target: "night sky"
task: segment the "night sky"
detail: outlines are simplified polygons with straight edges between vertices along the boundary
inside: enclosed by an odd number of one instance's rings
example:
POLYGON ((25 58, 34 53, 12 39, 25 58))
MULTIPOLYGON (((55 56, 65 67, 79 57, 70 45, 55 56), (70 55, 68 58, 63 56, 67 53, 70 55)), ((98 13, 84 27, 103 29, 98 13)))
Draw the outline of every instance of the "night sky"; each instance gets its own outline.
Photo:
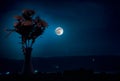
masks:
POLYGON ((5 28, 9 28, 11 29, 13 28, 13 24, 16 20, 12 17, 16 15, 21 15, 21 11, 24 9, 33 9, 37 12, 35 16, 39 16, 46 21, 49 25, 45 32, 44 31, 43 35, 37 38, 33 48, 32 56, 35 57, 45 57, 66 56, 78 56, 99 55, 120 55, 120 36, 119 38, 120 32, 120 3, 115 0, 107 2, 106 0, 99 0, 95 1, 91 0, 55 0, 57 1, 49 0, 8 0, 10 1, 5 0, 1 0, 0 3, 0 53, 1 51, 0 56, 1 58, 18 59, 23 59, 23 56, 20 41, 21 43, 20 35, 14 32, 9 37, 5 38, 6 34, 8 33, 4 31, 5 28), (64 34, 61 36, 57 36, 55 33, 55 29, 60 26, 64 29, 64 34))

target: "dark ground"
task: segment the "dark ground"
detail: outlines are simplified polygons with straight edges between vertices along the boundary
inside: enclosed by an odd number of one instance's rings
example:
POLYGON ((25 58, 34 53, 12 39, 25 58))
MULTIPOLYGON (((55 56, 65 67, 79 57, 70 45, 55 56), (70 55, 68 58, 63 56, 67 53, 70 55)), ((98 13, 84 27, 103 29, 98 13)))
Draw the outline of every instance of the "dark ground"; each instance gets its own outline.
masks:
POLYGON ((63 73, 59 72, 51 73, 41 73, 41 72, 34 74, 30 76, 22 75, 18 74, 2 75, 0 77, 0 81, 21 81, 25 80, 29 81, 27 80, 34 81, 103 81, 101 80, 108 81, 120 81, 120 73, 112 74, 109 73, 109 74, 103 72, 96 74, 98 73, 95 73, 91 70, 79 69, 81 70, 74 70, 64 71, 63 73))
POLYGON ((23 60, 18 60, 4 59, 0 59, 0 68, 1 72, 0 77, 0 81, 20 81, 26 80, 39 81, 99 81, 103 80, 108 81, 120 81, 120 64, 119 66, 120 60, 120 56, 71 56, 67 57, 68 56, 64 57, 60 57, 42 58, 32 58, 32 59, 34 70, 35 70, 39 71, 30 76, 23 75, 19 73, 21 71, 23 63, 23 60), (7 74, 6 73, 6 72, 11 72, 7 74))
MULTIPOLYGON (((34 69, 39 71, 42 72, 52 72, 57 70, 61 71, 68 70, 77 70, 81 68, 88 69, 92 69, 97 72, 120 72, 120 63, 119 65, 120 61, 120 56, 116 56, 110 55, 112 56, 108 55, 110 56, 71 56, 61 57, 57 57, 41 58, 32 58, 32 62, 34 69), (57 67, 59 68, 56 68, 57 67)), ((5 59, 1 58, 3 59, 0 59, 0 72, 3 73, 8 72, 6 71, 15 72, 20 72, 22 67, 23 67, 23 62, 25 61, 21 60, 5 59)))

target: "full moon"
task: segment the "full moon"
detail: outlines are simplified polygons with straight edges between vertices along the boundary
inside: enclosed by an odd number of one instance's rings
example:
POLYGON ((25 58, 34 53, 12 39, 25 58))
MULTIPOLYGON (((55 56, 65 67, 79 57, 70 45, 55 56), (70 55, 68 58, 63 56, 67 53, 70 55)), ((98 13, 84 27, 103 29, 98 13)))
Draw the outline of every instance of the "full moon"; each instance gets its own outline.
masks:
POLYGON ((55 29, 55 33, 59 36, 63 34, 63 32, 64 32, 62 27, 58 27, 55 29))

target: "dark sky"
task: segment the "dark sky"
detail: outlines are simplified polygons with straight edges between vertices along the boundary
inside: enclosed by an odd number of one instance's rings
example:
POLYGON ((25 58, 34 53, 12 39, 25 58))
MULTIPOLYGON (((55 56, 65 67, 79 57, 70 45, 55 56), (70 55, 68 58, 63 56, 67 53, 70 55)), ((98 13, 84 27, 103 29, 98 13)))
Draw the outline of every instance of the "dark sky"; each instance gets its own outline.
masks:
POLYGON ((22 46, 18 43, 21 42, 20 38, 20 35, 16 33, 13 33, 7 38, 4 37, 8 34, 2 30, 6 28, 13 28, 13 24, 16 20, 12 17, 15 15, 20 15, 22 10, 25 9, 33 9, 36 11, 36 15, 38 15, 42 18, 48 22, 49 26, 41 37, 37 38, 35 43, 33 47, 33 52, 32 56, 35 57, 44 57, 65 56, 75 56, 102 55, 120 55, 120 50, 119 52, 120 46, 120 36, 119 38, 120 32, 120 3, 115 0, 107 2, 106 0, 100 0, 96 1, 92 0, 54 0, 24 0, 1 0, 0 3, 0 40, 0 51, 1 51, 0 55, 1 59, 3 57, 13 59, 22 59, 23 57, 21 47, 22 46), (57 26, 61 26, 64 30, 64 34, 61 36, 57 36, 54 31, 57 26))

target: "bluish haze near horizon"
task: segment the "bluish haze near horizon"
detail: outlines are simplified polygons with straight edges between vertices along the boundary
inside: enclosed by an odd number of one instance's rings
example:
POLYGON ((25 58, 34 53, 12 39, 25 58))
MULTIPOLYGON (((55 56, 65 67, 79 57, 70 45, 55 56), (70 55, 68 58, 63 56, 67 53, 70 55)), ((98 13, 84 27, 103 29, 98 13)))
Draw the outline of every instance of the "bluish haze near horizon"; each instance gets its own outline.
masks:
POLYGON ((21 11, 24 9, 33 9, 37 12, 35 16, 39 16, 49 24, 48 28, 46 30, 43 34, 43 35, 37 38, 34 45, 33 44, 33 49, 32 56, 35 57, 45 57, 66 56, 78 56, 99 55, 120 55, 120 36, 119 38, 120 32, 120 7, 118 2, 106 2, 103 0, 93 1, 81 0, 83 1, 71 0, 72 1, 66 0, 67 1, 61 0, 54 1, 52 0, 40 0, 33 0, 29 1, 25 0, 16 0, 6 1, 4 0, 3 3, 5 5, 1 5, 0 10, 1 13, 0 18, 0 52, 1 50, 0 57, 2 58, 19 59, 23 59, 23 56, 20 41, 21 43, 20 36, 20 35, 14 32, 9 37, 5 38, 5 36, 8 34, 2 30, 6 28, 13 28, 13 24, 16 20, 12 17, 16 15, 21 15, 21 11), (57 27, 61 26, 64 30, 64 34, 61 36, 57 36, 55 33, 56 26, 57 27))

